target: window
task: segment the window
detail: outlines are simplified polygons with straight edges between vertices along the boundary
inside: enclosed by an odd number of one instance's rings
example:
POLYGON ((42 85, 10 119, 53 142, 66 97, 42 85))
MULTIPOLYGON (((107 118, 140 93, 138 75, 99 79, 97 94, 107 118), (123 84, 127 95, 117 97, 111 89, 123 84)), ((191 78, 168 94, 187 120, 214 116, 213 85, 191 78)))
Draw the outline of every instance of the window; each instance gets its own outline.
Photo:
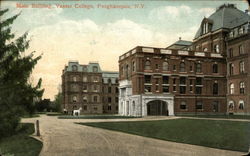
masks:
POLYGON ((98 102, 98 96, 94 96, 93 98, 93 102, 98 102))
POLYGON ((242 45, 239 45, 239 52, 240 56, 242 54, 244 54, 244 50, 242 45))
POLYGON ((186 86, 180 86, 180 94, 185 94, 186 92, 186 86))
POLYGON ((185 101, 181 101, 180 105, 180 109, 185 110, 187 109, 187 106, 185 101))
POLYGON ((193 86, 189 86, 189 91, 192 92, 193 92, 193 86))
POLYGON ((73 71, 77 71, 77 66, 75 65, 73 65, 72 68, 73 71))
POLYGON ((108 82, 109 84, 112 83, 111 79, 109 77, 108 82))
POLYGON ((244 94, 245 92, 245 83, 244 82, 240 82, 240 94, 244 94))
POLYGON ((147 85, 145 85, 145 90, 143 91, 147 92, 151 92, 151 86, 147 85))
POLYGON ((168 62, 163 62, 163 69, 164 71, 168 71, 169 70, 169 66, 168 62))
POLYGON ((180 72, 185 72, 185 64, 186 63, 182 62, 180 64, 180 72))
POLYGON ((83 76, 83 82, 87 82, 87 76, 83 76))
POLYGON ((190 72, 193 71, 193 66, 191 64, 189 67, 190 72))
POLYGON ((190 85, 193 85, 193 79, 190 79, 189 82, 190 85))
POLYGON ((112 97, 108 97, 108 103, 111 103, 112 101, 112 97))
POLYGON ((202 72, 202 68, 201 63, 197 63, 196 66, 196 72, 201 73, 202 72))
POLYGON ((108 109, 110 112, 111 108, 111 104, 108 105, 108 109))
POLYGON ((176 92, 176 86, 173 86, 173 91, 176 92))
POLYGON ((163 92, 165 93, 169 93, 169 86, 163 86, 163 92))
POLYGON ((129 76, 129 71, 130 69, 128 64, 127 63, 125 71, 126 75, 127 80, 129 76))
POLYGON ((93 72, 98 72, 98 67, 97 66, 93 66, 92 69, 93 72))
POLYGON ((95 106, 94 105, 94 110, 97 111, 99 109, 95 106))
POLYGON ((132 104, 132 109, 134 113, 135 111, 135 101, 133 101, 132 104))
POLYGON ((242 110, 244 109, 244 102, 245 101, 241 100, 239 102, 239 109, 242 110))
POLYGON ((233 48, 230 48, 229 51, 229 57, 233 57, 233 48))
POLYGON ((229 34, 229 37, 232 38, 234 37, 234 34, 232 30, 229 34))
POLYGON ((133 60, 132 65, 132 71, 135 72, 136 68, 135 62, 133 60))
POLYGON ((83 96, 83 102, 87 102, 87 96, 83 96))
POLYGON ((199 110, 203 109, 203 105, 201 101, 197 101, 196 104, 196 109, 200 109, 199 110))
POLYGON ((145 68, 144 66, 145 70, 150 70, 151 68, 151 63, 148 59, 145 63, 145 68))
POLYGON ((83 90, 82 88, 83 92, 87 92, 87 85, 83 85, 83 90))
POLYGON ((213 73, 218 73, 218 64, 213 64, 212 69, 213 69, 213 73))
POLYGON ((159 64, 155 64, 155 69, 158 70, 159 68, 159 64))
POLYGON ((71 87, 72 91, 78 91, 77 86, 76 85, 72 85, 71 87))
POLYGON ((244 65, 244 61, 240 61, 239 65, 240 67, 239 71, 240 69, 240 73, 244 73, 245 71, 244 65))
POLYGON ((176 84, 176 78, 173 78, 173 84, 176 84))
POLYGON ((216 95, 218 94, 218 83, 216 81, 213 85, 213 94, 216 95))
POLYGON ((203 48, 203 51, 206 52, 208 51, 208 48, 203 48))
POLYGON ((74 75, 73 80, 75 83, 77 80, 77 79, 74 75))
POLYGON ((156 78, 155 80, 155 84, 158 85, 159 85, 159 78, 156 78))
POLYGON ((155 88, 156 92, 159 92, 159 85, 156 85, 155 88))
POLYGON ((173 65, 173 70, 176 71, 176 65, 173 65))
POLYGON ((144 77, 145 83, 151 83, 151 75, 145 75, 144 77))
POLYGON ((115 97, 115 102, 117 103, 119 101, 118 97, 115 97))
POLYGON ((185 85, 186 83, 186 77, 180 77, 180 83, 181 85, 185 85))
POLYGON ((100 79, 96 76, 93 77, 93 82, 98 82, 99 80, 100 79))
POLYGON ((229 65, 229 75, 233 75, 234 73, 234 66, 231 62, 229 65))
POLYGON ((218 112, 219 110, 219 102, 217 101, 213 101, 212 105, 213 109, 214 112, 218 112))
POLYGON ((118 78, 116 78, 115 82, 117 85, 118 81, 118 78))
POLYGON ((234 94, 234 84, 232 82, 230 85, 230 94, 234 94))
POLYGON ((239 28, 239 34, 243 34, 244 32, 244 27, 240 27, 242 28, 239 28))
POLYGON ((202 85, 202 78, 200 77, 196 77, 196 85, 202 85))
POLYGON ((196 87, 195 90, 196 94, 202 94, 202 87, 196 87))
POLYGON ((162 78, 163 84, 169 84, 169 77, 167 76, 163 76, 162 78))
POLYGON ((214 46, 214 51, 215 53, 219 53, 220 49, 219 51, 219 45, 217 44, 215 45, 214 46))
POLYGON ((77 102, 77 97, 75 96, 73 96, 72 100, 73 102, 77 102))
POLYGON ((112 88, 110 87, 108 87, 108 93, 112 93, 112 88))
POLYGON ((233 101, 229 101, 229 109, 232 110, 234 109, 234 102, 233 101))
POLYGON ((118 92, 119 94, 119 90, 118 87, 115 88, 117 94, 118 92))
POLYGON ((98 91, 98 86, 97 85, 93 85, 93 91, 96 92, 98 91))
POLYGON ((83 108, 83 110, 87 110, 87 105, 84 105, 83 108))

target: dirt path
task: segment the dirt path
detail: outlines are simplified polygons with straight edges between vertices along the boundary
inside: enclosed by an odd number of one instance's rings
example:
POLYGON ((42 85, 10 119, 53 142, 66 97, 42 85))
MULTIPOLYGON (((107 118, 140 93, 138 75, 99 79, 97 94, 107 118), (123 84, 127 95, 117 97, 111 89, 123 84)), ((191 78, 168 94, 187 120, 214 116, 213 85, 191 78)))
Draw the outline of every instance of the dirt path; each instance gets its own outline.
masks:
MULTIPOLYGON (((40 155, 43 156, 162 156, 212 156, 239 156, 243 153, 238 152, 222 150, 198 146, 178 143, 171 142, 154 139, 118 132, 110 131, 97 128, 89 127, 77 124, 74 124, 74 122, 91 122, 114 121, 121 121, 121 119, 100 120, 94 119, 89 120, 87 119, 57 119, 57 117, 43 115, 38 118, 23 119, 22 122, 34 122, 39 118, 40 124, 41 138, 43 142, 43 147, 42 151, 40 155)), ((122 121, 135 120, 151 120, 155 118, 145 118, 143 119, 122 119, 122 121)), ((165 117, 160 119, 174 119, 165 117)))

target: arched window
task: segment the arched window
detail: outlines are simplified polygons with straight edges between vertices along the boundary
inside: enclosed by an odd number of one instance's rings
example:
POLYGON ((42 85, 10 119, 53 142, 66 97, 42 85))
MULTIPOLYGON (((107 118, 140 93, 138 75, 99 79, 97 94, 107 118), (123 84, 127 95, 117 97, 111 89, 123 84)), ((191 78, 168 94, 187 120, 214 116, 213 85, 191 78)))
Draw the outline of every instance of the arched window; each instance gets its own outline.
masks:
POLYGON ((111 83, 112 82, 110 78, 108 79, 108 83, 111 83))
POLYGON ((148 59, 145 63, 145 68, 144 66, 145 70, 150 70, 151 68, 151 63, 148 59))
POLYGON ((220 49, 219 50, 219 45, 217 44, 215 45, 214 46, 214 51, 215 53, 219 53, 220 49))
POLYGON ((213 94, 216 95, 218 94, 218 83, 216 82, 214 82, 213 87, 213 94))
POLYGON ((203 51, 206 52, 209 50, 207 48, 203 48, 203 51))
POLYGON ((135 100, 134 102, 133 100, 132 105, 133 112, 135 112, 135 100))
POLYGON ((213 64, 212 69, 213 69, 213 73, 218 73, 218 64, 213 64))
POLYGON ((230 85, 230 94, 234 94, 234 84, 232 82, 230 85))
POLYGON ((72 68, 73 71, 77 71, 77 66, 75 65, 73 65, 72 68))
POLYGON ((244 94, 245 90, 245 83, 244 82, 240 82, 240 86, 239 84, 240 88, 240 94, 244 94))
POLYGON ((76 82, 77 80, 76 76, 73 76, 73 81, 76 82))
POLYGON ((241 100, 239 102, 239 109, 243 110, 244 108, 244 102, 245 101, 241 100))
POLYGON ((235 64, 231 63, 229 65, 229 75, 233 75, 234 73, 234 65, 235 64))
POLYGON ((230 100, 232 101, 229 101, 228 106, 229 109, 232 110, 234 109, 234 101, 230 100))
POLYGON ((87 102, 87 96, 85 94, 83 97, 83 102, 87 102))
POLYGON ((77 102, 77 97, 75 96, 73 96, 72 100, 73 102, 77 102))
POLYGON ((163 69, 164 71, 168 71, 169 70, 169 66, 168 62, 164 61, 166 62, 163 62, 163 69))
POLYGON ((130 77, 129 76, 129 65, 127 63, 125 71, 126 70, 125 74, 126 72, 126 78, 130 77))
POLYGON ((182 62, 180 64, 180 72, 185 72, 185 64, 186 63, 182 62))

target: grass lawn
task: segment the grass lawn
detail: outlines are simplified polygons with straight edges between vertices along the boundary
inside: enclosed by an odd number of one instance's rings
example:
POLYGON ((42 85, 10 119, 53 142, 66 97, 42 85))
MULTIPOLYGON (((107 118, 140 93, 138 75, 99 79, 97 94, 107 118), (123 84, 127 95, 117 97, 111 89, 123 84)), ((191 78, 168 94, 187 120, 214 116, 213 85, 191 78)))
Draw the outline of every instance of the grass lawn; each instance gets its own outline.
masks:
POLYGON ((123 119, 134 118, 138 118, 140 117, 125 116, 109 115, 83 115, 77 116, 67 115, 63 115, 65 116, 60 116, 57 118, 62 119, 123 119))
POLYGON ((28 136, 33 133, 34 133, 34 124, 30 123, 25 123, 20 125, 22 125, 22 127, 18 132, 17 134, 10 137, 4 138, 0 140, 0 155, 3 154, 1 155, 28 156, 38 156, 42 148, 42 142, 39 141, 31 137, 28 136))
POLYGON ((175 119, 173 120, 145 121, 129 122, 118 122, 84 123, 79 123, 81 124, 89 126, 101 128, 118 131, 148 137, 177 142, 210 147, 222 149, 233 150, 238 151, 247 152, 250 144, 250 123, 246 122, 228 121, 201 120, 189 119, 175 119))
POLYGON ((178 115, 181 117, 190 117, 205 118, 216 118, 231 119, 241 119, 250 120, 250 115, 178 115))

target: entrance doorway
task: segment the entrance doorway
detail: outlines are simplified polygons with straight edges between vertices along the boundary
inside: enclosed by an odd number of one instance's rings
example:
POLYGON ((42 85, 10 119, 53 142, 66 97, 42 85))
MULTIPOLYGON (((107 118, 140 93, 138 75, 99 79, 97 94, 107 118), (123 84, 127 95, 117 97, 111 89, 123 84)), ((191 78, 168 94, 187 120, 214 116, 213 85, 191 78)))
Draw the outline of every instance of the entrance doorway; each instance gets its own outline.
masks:
POLYGON ((167 115, 167 116, 169 115, 168 110, 168 106, 167 102, 160 100, 153 100, 155 101, 151 101, 147 103, 147 115, 167 115))

